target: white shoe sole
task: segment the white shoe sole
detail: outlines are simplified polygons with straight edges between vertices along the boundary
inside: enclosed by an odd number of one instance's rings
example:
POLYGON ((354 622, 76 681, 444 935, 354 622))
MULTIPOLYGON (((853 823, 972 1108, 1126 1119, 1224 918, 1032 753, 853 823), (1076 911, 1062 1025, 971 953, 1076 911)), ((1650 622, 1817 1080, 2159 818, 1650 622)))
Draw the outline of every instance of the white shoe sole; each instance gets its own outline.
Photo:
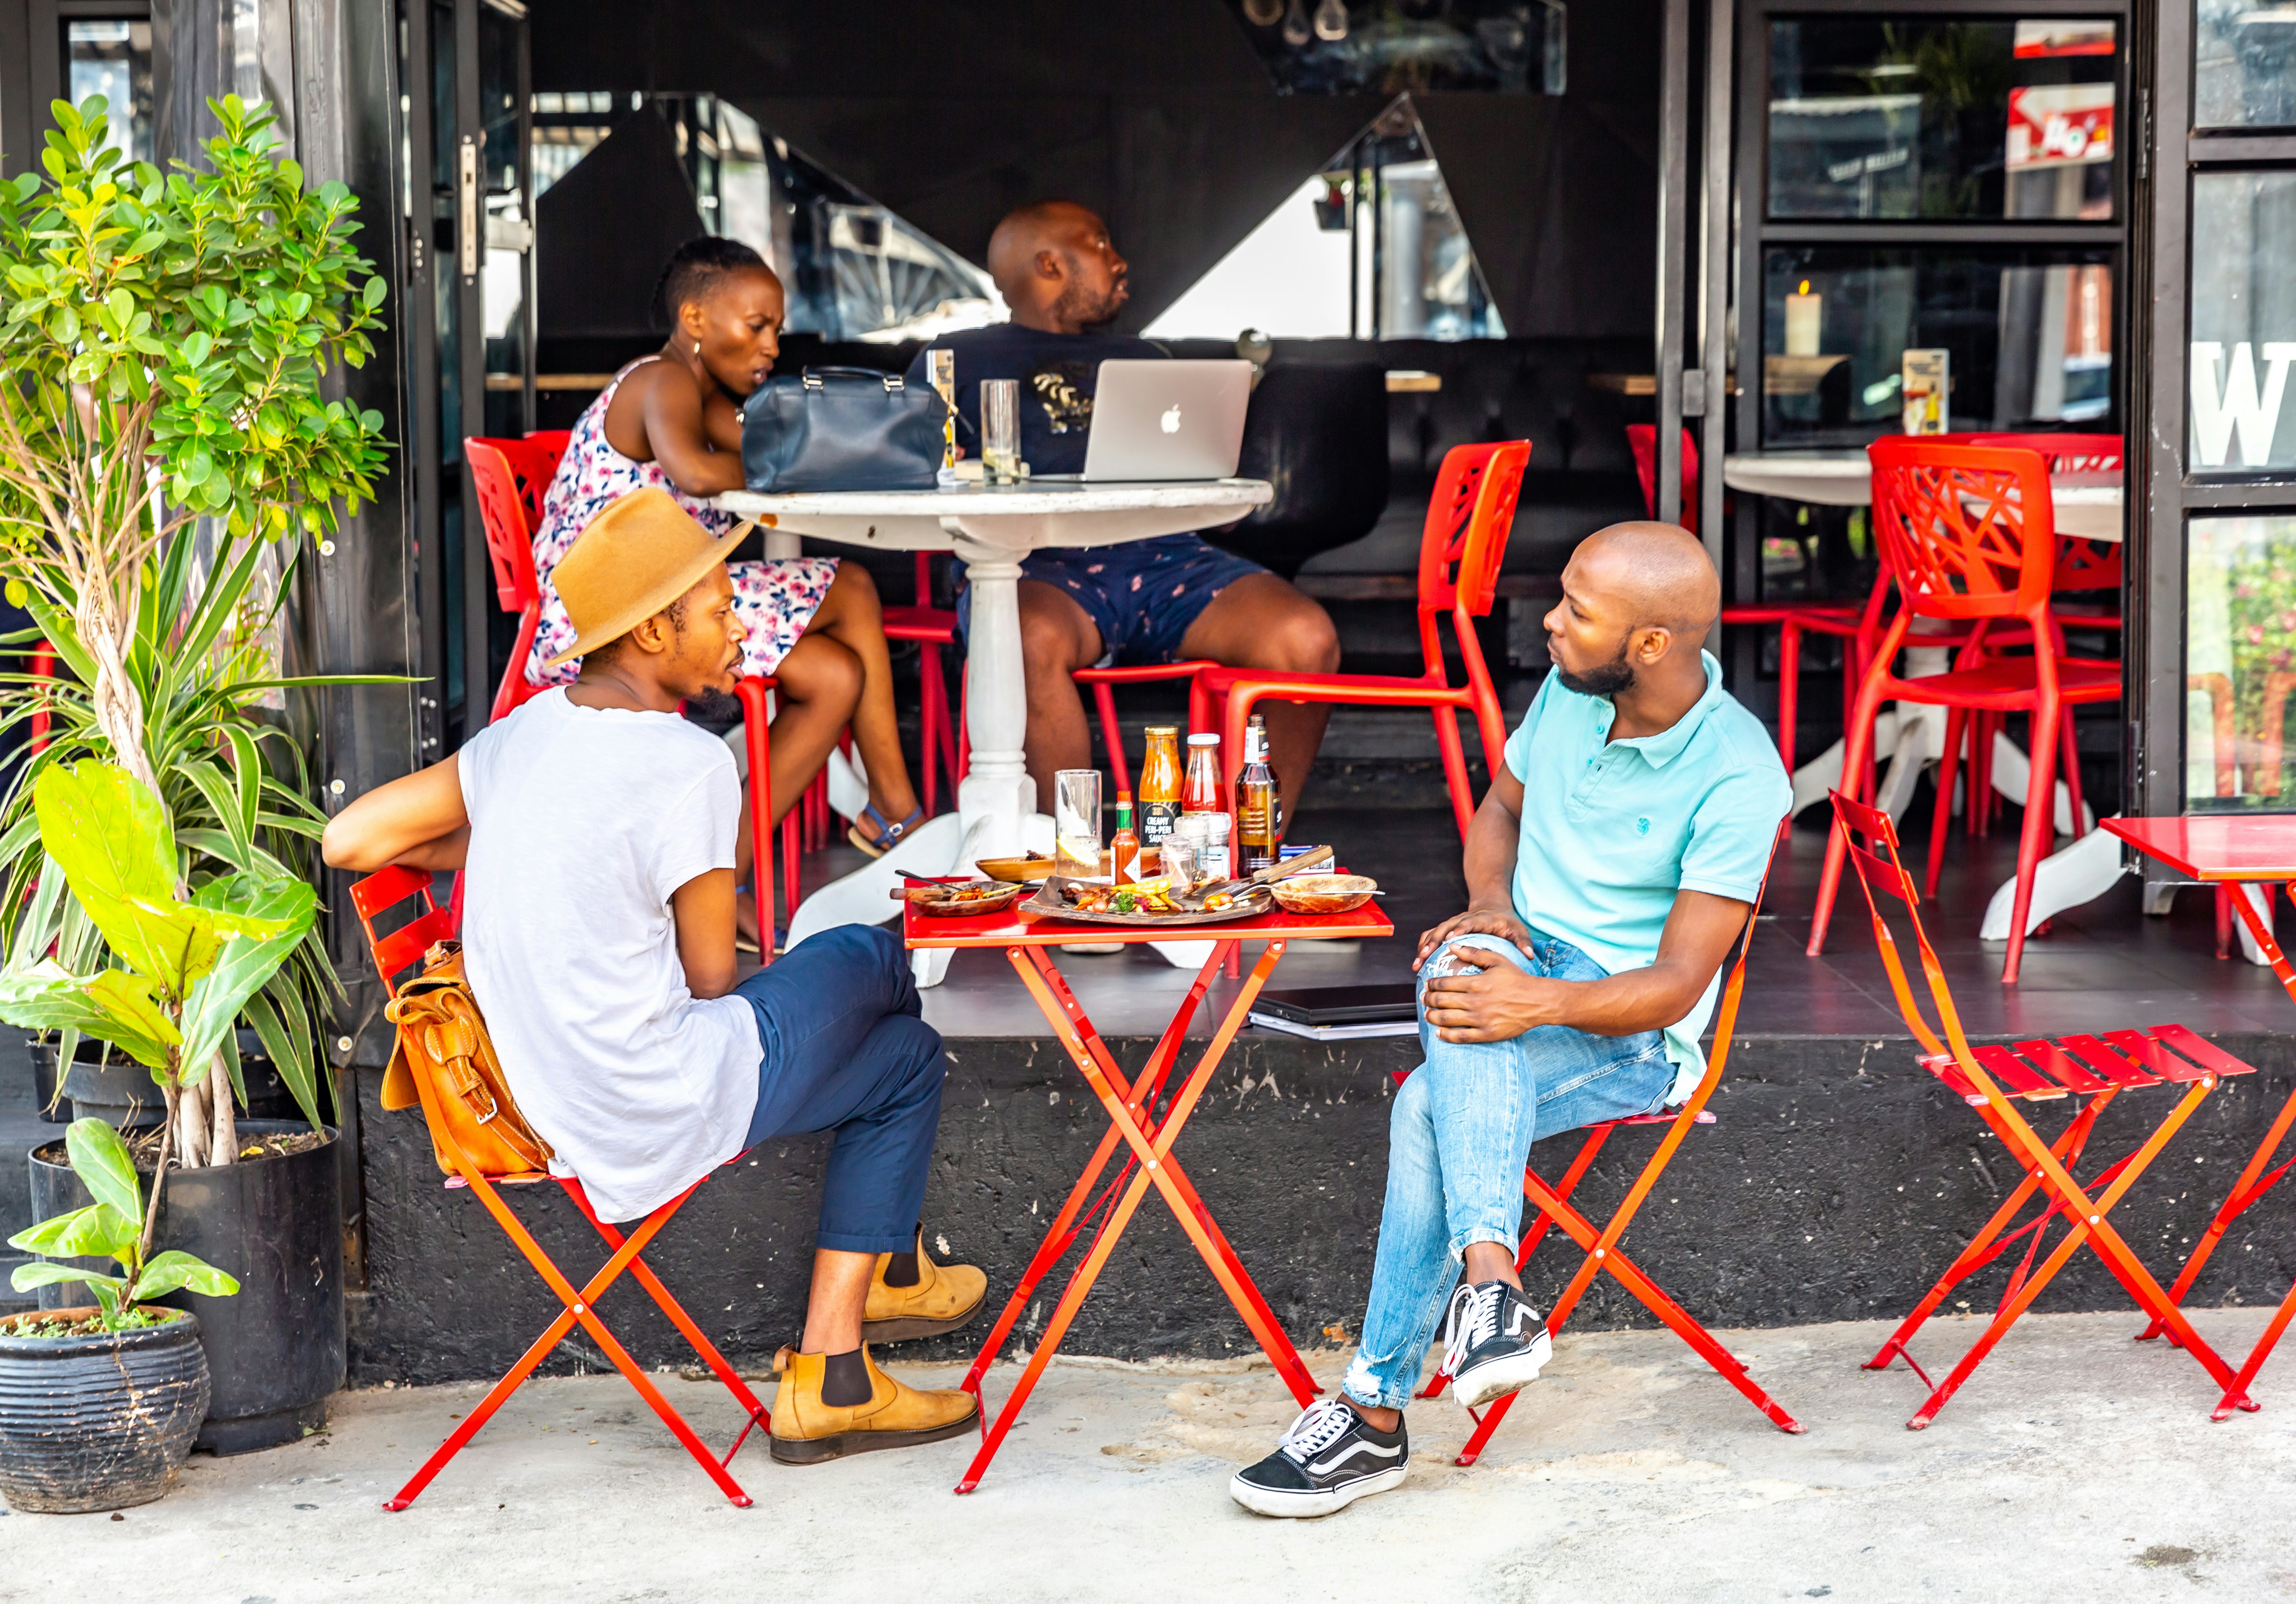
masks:
POLYGON ((1454 1391, 1463 1406, 1475 1409, 1517 1390, 1537 1379, 1553 1353, 1551 1337, 1543 1333, 1521 1354, 1475 1366, 1454 1379, 1454 1391))
POLYGON ((1336 1512, 1358 1498, 1393 1489, 1404 1480, 1407 1467, 1402 1464, 1322 1493, 1284 1493, 1249 1484, 1240 1474, 1230 1479, 1231 1496, 1244 1508, 1263 1516, 1283 1518, 1316 1518, 1336 1512))

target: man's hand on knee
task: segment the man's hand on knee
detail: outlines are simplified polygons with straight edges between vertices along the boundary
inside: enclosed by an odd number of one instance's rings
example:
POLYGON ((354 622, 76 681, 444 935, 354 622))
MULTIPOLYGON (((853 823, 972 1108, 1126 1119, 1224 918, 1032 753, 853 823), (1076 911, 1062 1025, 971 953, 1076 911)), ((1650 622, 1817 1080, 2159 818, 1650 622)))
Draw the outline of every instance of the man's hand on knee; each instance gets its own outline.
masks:
POLYGON ((1527 956, 1535 956, 1527 928, 1514 916, 1511 907, 1472 907, 1422 934, 1413 964, 1415 972, 1445 943, 1463 935, 1474 934, 1490 936, 1512 943, 1527 956))
POLYGON ((1536 1027, 1558 1022, 1561 1002, 1572 983, 1531 976, 1488 949, 1462 945, 1450 949, 1449 962, 1465 967, 1465 972, 1439 975, 1425 981, 1422 1002, 1423 1016, 1441 1041, 1474 1044, 1510 1040, 1536 1027))

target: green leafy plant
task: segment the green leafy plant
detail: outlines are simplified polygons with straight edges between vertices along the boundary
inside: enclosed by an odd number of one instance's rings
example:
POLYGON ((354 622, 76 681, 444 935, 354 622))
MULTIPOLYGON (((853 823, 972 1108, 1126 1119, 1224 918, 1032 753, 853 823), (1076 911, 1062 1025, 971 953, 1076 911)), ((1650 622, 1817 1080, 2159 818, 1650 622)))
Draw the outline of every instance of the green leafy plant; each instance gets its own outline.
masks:
POLYGON ((65 1140, 70 1167, 96 1201, 86 1207, 43 1222, 9 1239, 9 1245, 20 1251, 65 1257, 111 1257, 122 1267, 118 1276, 65 1263, 37 1261, 18 1265, 12 1274, 12 1288, 21 1293, 46 1284, 86 1282, 99 1305, 102 1328, 111 1332, 153 1322, 139 1305, 144 1300, 183 1289, 208 1296, 230 1296, 239 1291, 238 1282, 227 1273, 181 1250, 150 1253, 161 1178, 156 1174, 150 1209, 146 1210, 132 1155, 118 1133, 102 1120, 82 1117, 69 1126, 65 1140))
POLYGON ((111 1043, 152 1070, 169 1107, 159 1158, 164 1171, 186 1084, 208 1080, 209 1063, 246 1002, 314 925, 317 904, 314 888, 296 876, 258 869, 206 880, 188 899, 176 896, 176 850, 157 794, 118 765, 90 761, 45 766, 34 784, 35 818, 45 855, 109 950, 112 963, 81 975, 49 957, 0 974, 0 1019, 33 1028, 71 1030, 111 1043))
MULTIPOLYGON (((1 918, 12 983, 47 962, 91 980, 119 953, 108 930, 65 897, 28 798, 48 767, 95 758, 119 765, 150 791, 168 836, 174 899, 195 905, 210 880, 310 876, 320 827, 300 750, 283 724, 258 707, 294 688, 380 682, 373 676, 280 677, 265 639, 294 567, 279 544, 324 538, 368 496, 383 462, 382 418, 325 395, 333 364, 363 365, 388 286, 349 246, 357 202, 340 183, 308 190, 298 164, 275 158, 270 113, 232 96, 210 103, 222 132, 206 146, 206 170, 125 164, 107 142, 106 102, 94 95, 77 107, 56 102, 39 174, 0 184, 0 581, 37 626, 11 643, 51 642, 62 671, 53 681, 20 672, 0 676, 0 732, 46 716, 52 732, 0 813, 1 918)), ((317 929, 308 923, 292 953, 240 1005, 309 1119, 318 1122, 313 1022, 336 992, 317 929)), ((208 1061, 188 1056, 168 1090, 178 1163, 229 1162, 234 1095, 243 1097, 232 1019, 223 1019, 208 1061)))

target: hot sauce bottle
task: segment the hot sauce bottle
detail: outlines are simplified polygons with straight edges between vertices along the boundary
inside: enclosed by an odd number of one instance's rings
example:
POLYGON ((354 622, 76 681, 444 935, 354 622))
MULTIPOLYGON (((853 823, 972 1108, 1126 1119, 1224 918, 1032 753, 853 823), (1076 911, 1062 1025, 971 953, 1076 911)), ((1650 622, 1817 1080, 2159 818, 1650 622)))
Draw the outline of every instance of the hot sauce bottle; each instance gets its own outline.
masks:
POLYGON ((1133 800, 1130 791, 1119 790, 1116 794, 1117 825, 1111 840, 1111 886, 1119 887, 1136 883, 1137 880, 1136 864, 1141 845, 1132 827, 1133 800))
POLYGON ((1228 798, 1220 764, 1220 736, 1211 733, 1192 733, 1189 737, 1187 765, 1180 802, 1181 813, 1229 813, 1228 798))
POLYGON ((1143 847, 1160 849, 1180 812, 1181 773, 1177 726, 1148 726, 1139 791, 1139 832, 1143 847))

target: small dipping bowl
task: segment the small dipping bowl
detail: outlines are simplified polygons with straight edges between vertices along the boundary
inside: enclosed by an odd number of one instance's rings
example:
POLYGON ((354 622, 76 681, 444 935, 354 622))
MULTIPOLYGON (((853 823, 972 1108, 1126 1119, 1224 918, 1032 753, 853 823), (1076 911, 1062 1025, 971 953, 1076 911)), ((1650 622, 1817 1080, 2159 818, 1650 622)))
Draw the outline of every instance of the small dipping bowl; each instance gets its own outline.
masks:
POLYGON ((1277 903, 1288 912, 1303 914, 1330 914, 1352 911, 1368 902, 1377 888, 1376 881, 1365 876, 1345 874, 1303 874, 1275 881, 1270 888, 1277 903))

